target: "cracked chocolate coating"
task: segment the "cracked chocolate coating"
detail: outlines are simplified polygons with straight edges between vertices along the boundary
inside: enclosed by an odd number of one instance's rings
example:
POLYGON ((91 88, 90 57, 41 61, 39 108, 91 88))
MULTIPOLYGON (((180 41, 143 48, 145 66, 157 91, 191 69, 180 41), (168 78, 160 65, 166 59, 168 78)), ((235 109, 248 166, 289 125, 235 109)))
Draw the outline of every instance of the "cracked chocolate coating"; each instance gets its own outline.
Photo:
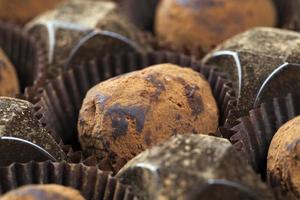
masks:
POLYGON ((297 81, 300 74, 299 66, 300 62, 300 34, 296 32, 272 28, 254 28, 230 39, 221 44, 203 59, 203 63, 216 66, 220 70, 228 73, 230 79, 233 80, 235 90, 238 97, 238 108, 246 113, 250 109, 265 101, 271 100, 272 98, 282 96, 290 92, 297 92, 300 87, 299 81, 297 81))
POLYGON ((72 188, 59 185, 51 184, 48 184, 44 185, 31 185, 23 186, 14 190, 11 191, 1 197, 0 196, 0 200, 86 200, 81 196, 80 192, 72 188))
POLYGON ((7 96, 12 97, 20 92, 19 83, 16 71, 15 72, 15 68, 9 60, 1 48, 0 49, 0 96, 7 96))
POLYGON ((188 132, 208 134, 214 132, 218 125, 218 109, 209 84, 201 75, 191 69, 185 68, 170 64, 159 64, 161 65, 152 66, 140 71, 137 71, 110 79, 95 86, 89 90, 84 100, 80 112, 78 124, 79 138, 83 150, 88 154, 95 154, 100 158, 108 158, 112 161, 112 165, 120 167, 119 162, 123 164, 145 149, 167 139, 172 135, 184 132, 188 132))
POLYGON ((267 164, 267 174, 270 185, 276 189, 279 189, 283 196, 287 196, 291 199, 300 199, 300 173, 299 169, 300 161, 300 138, 299 134, 300 124, 300 118, 299 116, 284 124, 276 133, 273 138, 269 148, 267 164))
POLYGON ((265 185, 261 182, 259 176, 255 174, 249 165, 237 153, 232 145, 227 140, 210 136, 204 135, 183 134, 174 136, 166 142, 143 152, 127 163, 116 176, 124 183, 131 185, 135 193, 143 199, 236 199, 273 199, 272 195, 265 185), (226 186, 226 182, 234 183, 245 188, 245 192, 238 188, 231 188, 226 186), (208 186, 209 183, 218 182, 225 183, 218 186, 208 186))
MULTIPOLYGON (((48 132, 42 126, 34 116, 34 106, 29 102, 17 99, 5 97, 0 97, 0 136, 10 136, 26 140, 31 142, 41 147, 51 154, 58 161, 67 159, 63 151, 48 132)), ((5 151, 5 149, 0 149, 1 151, 5 151)), ((15 152, 6 152, 12 154, 15 152)))

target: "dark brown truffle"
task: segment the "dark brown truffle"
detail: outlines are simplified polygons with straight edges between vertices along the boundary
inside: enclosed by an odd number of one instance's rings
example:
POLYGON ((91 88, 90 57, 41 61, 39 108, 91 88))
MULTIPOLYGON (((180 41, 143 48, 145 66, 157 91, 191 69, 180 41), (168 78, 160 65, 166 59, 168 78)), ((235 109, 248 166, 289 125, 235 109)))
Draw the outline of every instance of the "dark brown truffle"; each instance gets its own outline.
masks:
MULTIPOLYGON (((34 116, 34 106, 29 102, 17 99, 5 97, 0 97, 0 137, 4 136, 8 136, 17 138, 29 141, 45 150, 50 154, 57 160, 65 160, 66 156, 61 148, 47 131, 42 126, 34 116)), ((14 152, 6 152, 9 154, 14 154, 14 152)), ((4 149, 0 149, 2 151, 7 151, 4 149)))
POLYGON ((238 109, 246 113, 252 108, 263 102, 270 100, 275 97, 280 97, 291 92, 298 92, 300 88, 299 78, 300 72, 299 68, 300 58, 300 33, 272 28, 256 28, 245 32, 230 39, 220 45, 203 59, 203 63, 215 66, 222 71, 227 72, 233 82, 238 98, 238 109))
POLYGON ((300 199, 300 172, 299 168, 300 164, 300 137, 299 133, 300 127, 300 118, 299 116, 284 124, 276 133, 273 138, 269 148, 268 154, 267 167, 267 174, 269 183, 276 189, 280 189, 282 194, 286 194, 293 197, 292 199, 300 199))
POLYGON ((27 185, 11 191, 4 195, 4 196, 0 197, 0 200, 85 200, 78 191, 72 188, 59 185, 51 184, 47 184, 49 185, 27 185))
POLYGON ((237 0, 232 1, 224 0, 165 0, 160 2, 156 16, 155 29, 157 36, 163 42, 178 47, 187 46, 202 47, 204 52, 206 52, 224 40, 236 34, 244 31, 250 28, 260 26, 276 26, 276 11, 272 0, 245 0, 241 1, 237 0))
POLYGON ((85 98, 81 109, 78 124, 79 137, 83 150, 89 154, 95 154, 99 157, 109 159, 116 163, 116 168, 132 158, 142 151, 162 141, 167 140, 170 136, 185 132, 201 133, 206 134, 217 131, 218 123, 218 109, 209 84, 200 74, 190 69, 171 64, 160 64, 114 78, 101 83, 90 89, 85 98))
POLYGON ((20 92, 19 83, 18 78, 16 73, 15 68, 9 60, 1 48, 0 50, 0 96, 7 96, 12 97, 20 92))
POLYGON ((27 25, 27 29, 36 36, 41 39, 47 47, 49 60, 50 65, 48 71, 51 76, 55 76, 60 71, 70 66, 70 60, 77 57, 82 61, 83 58, 90 57, 94 55, 101 56, 106 53, 110 52, 131 51, 135 50, 142 51, 141 48, 136 41, 138 40, 137 29, 125 19, 119 15, 117 4, 107 1, 93 1, 89 0, 81 1, 72 0, 54 9, 43 14, 36 18, 27 25))
POLYGON ((126 164, 117 175, 121 182, 126 183, 132 186, 134 192, 145 199, 205 199, 232 199, 236 200, 241 199, 273 199, 272 195, 265 185, 261 182, 259 176, 255 174, 245 160, 239 156, 230 142, 225 139, 204 135, 197 135, 188 134, 184 135, 176 135, 166 142, 143 152, 126 164))
POLYGON ((32 0, 21 0, 23 1, 15 0, 1 0, 0 3, 0 19, 5 20, 13 21, 22 24, 24 24, 39 14, 49 9, 53 8, 58 4, 64 1, 65 0, 38 0, 40 1, 32 0))

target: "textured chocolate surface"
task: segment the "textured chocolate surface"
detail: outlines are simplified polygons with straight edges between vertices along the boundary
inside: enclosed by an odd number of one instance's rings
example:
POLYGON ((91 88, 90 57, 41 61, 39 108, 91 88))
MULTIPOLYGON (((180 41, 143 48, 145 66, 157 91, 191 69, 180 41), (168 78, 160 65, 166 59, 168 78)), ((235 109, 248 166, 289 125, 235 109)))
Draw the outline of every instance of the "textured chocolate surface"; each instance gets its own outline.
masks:
MULTIPOLYGON (((34 116, 34 106, 30 103, 26 101, 21 100, 12 98, 0 97, 0 136, 9 136, 21 139, 26 140, 35 144, 42 148, 52 155, 56 160, 63 160, 67 158, 61 148, 47 131, 42 126, 34 116)), ((10 154, 14 154, 16 152, 12 151, 6 153, 10 154)), ((7 151, 1 148, 0 147, 1 151, 7 151)))
MULTIPOLYGON (((60 136, 65 144, 72 144, 73 148, 78 150, 78 133, 77 129, 79 112, 84 98, 88 90, 100 82, 107 80, 109 78, 133 71, 142 69, 151 65, 163 63, 172 63, 181 66, 186 66, 193 69, 199 73, 203 74, 208 81, 220 110, 220 118, 219 123, 221 124, 234 104, 235 100, 231 84, 227 79, 213 69, 209 67, 199 65, 200 62, 191 57, 183 55, 179 53, 163 52, 153 52, 151 53, 141 54, 131 53, 123 55, 117 55, 107 56, 102 60, 95 60, 80 66, 75 67, 68 72, 62 75, 57 77, 48 83, 38 94, 34 94, 29 98, 35 101, 35 107, 40 108, 36 111, 36 115, 42 123, 45 123, 53 135, 60 136)), ((101 160, 100 168, 104 170, 114 170, 112 159, 101 160)), ((180 120, 181 115, 175 115, 175 120, 180 120)), ((105 99, 100 96, 100 99, 105 99)))
POLYGON ((276 189, 280 189, 281 193, 294 198, 291 199, 300 199, 300 173, 299 169, 300 161, 300 138, 299 134, 300 122, 300 117, 298 116, 284 124, 276 133, 273 138, 269 148, 267 166, 267 171, 268 181, 270 185, 276 189))
POLYGON ((299 67, 300 59, 300 34, 295 32, 271 28, 255 28, 232 38, 220 45, 203 59, 203 62, 214 66, 223 71, 227 71, 231 79, 233 80, 235 89, 238 96, 238 109, 244 112, 244 114, 250 109, 265 101, 270 100, 275 97, 283 96, 290 92, 298 92, 300 87, 299 81, 297 81, 300 73, 299 67))
POLYGON ((259 178, 238 154, 227 140, 205 135, 199 135, 186 134, 174 136, 166 142, 143 152, 126 164, 117 175, 121 181, 131 185, 136 193, 144 199, 207 199, 203 197, 209 197, 209 199, 273 199, 272 195, 265 185, 261 182, 259 178))
POLYGON ((206 134, 215 132, 218 126, 218 109, 209 84, 199 73, 188 68, 183 68, 176 65, 168 64, 160 64, 138 71, 116 77, 101 83, 90 89, 85 98, 80 113, 78 124, 79 137, 83 150, 89 154, 95 154, 101 158, 108 158, 118 163, 122 161, 124 163, 142 151, 158 143, 167 139, 171 136, 184 132, 191 132, 201 134, 206 134))
POLYGON ((0 200, 85 200, 78 191, 72 188, 53 184, 49 184, 47 185, 29 185, 21 187, 17 189, 13 190, 6 194, 1 197, 0 196, 0 200))
POLYGON ((276 11, 272 0, 245 0, 241 1, 215 0, 164 0, 159 3, 157 10, 155 22, 155 31, 160 41, 179 48, 183 46, 192 47, 202 47, 203 52, 207 52, 226 39, 251 28, 258 26, 276 26, 276 11))
POLYGON ((79 1, 73 0, 41 15, 33 20, 27 25, 27 29, 33 34, 42 40, 47 47, 50 66, 49 65, 48 73, 53 76, 63 69, 68 67, 68 60, 74 51, 79 51, 81 46, 85 45, 84 49, 80 52, 84 55, 78 55, 83 59, 86 55, 86 51, 93 55, 96 54, 102 55, 110 51, 106 44, 119 47, 112 50, 114 52, 123 50, 132 51, 134 50, 137 44, 132 41, 137 41, 137 29, 122 17, 119 16, 118 8, 115 3, 107 1, 79 1), (103 35, 97 36, 98 31, 106 31, 113 32, 112 36, 103 38, 103 35), (117 40, 117 42, 108 39, 110 38, 117 40), (133 40, 129 42, 128 43, 127 40, 133 40))

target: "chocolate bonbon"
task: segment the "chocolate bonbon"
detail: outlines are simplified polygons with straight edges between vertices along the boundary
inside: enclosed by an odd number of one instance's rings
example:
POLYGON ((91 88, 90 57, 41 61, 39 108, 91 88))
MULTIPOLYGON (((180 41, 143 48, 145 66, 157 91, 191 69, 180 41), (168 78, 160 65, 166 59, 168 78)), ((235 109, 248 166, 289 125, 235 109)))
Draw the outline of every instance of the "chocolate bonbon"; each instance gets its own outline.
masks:
POLYGON ((159 3, 157 10, 155 22, 155 31, 160 41, 177 48, 184 47, 201 47, 204 52, 207 52, 226 39, 231 37, 250 28, 261 26, 276 26, 276 10, 272 0, 247 0, 239 1, 217 0, 164 0, 159 3))
POLYGON ((269 184, 274 188, 281 192, 281 193, 293 198, 294 199, 298 199, 300 195, 300 187, 299 178, 300 180, 299 172, 300 140, 299 132, 300 124, 299 126, 300 117, 298 116, 283 125, 279 129, 274 136, 270 145, 268 153, 267 166, 267 176, 269 184))
POLYGON ((225 139, 204 135, 183 134, 173 137, 165 143, 143 152, 126 164, 117 175, 123 183, 126 183, 132 186, 134 192, 141 197, 147 199, 228 199, 273 199, 272 193, 268 190, 266 185, 262 183, 260 179, 252 170, 242 157, 239 156, 231 144, 225 139))
POLYGON ((233 82, 234 87, 238 98, 238 104, 239 116, 247 113, 252 108, 257 106, 264 101, 270 100, 275 97, 280 97, 292 92, 297 92, 300 86, 297 81, 300 73, 299 67, 300 59, 299 60, 300 53, 299 49, 300 43, 300 33, 272 28, 255 28, 238 35, 221 44, 203 59, 203 63, 214 66, 222 71, 227 72, 233 82))
POLYGON ((72 58, 80 58, 80 61, 87 59, 86 55, 102 56, 108 52, 133 51, 143 51, 144 49, 138 43, 137 29, 119 14, 118 7, 114 2, 104 1, 77 1, 73 0, 63 4, 55 9, 47 12, 39 16, 26 25, 27 30, 41 40, 45 45, 47 49, 49 65, 48 74, 52 77, 56 75, 61 71, 70 67, 72 58))
POLYGON ((200 74, 191 69, 169 64, 161 64, 148 67, 142 70, 133 72, 116 77, 100 83, 89 90, 85 98, 79 115, 78 126, 79 139, 83 150, 88 154, 93 154, 102 159, 110 159, 119 167, 142 151, 158 143, 166 140, 173 135, 179 134, 183 132, 192 132, 196 134, 207 134, 215 132, 218 126, 218 108, 209 84, 200 74))

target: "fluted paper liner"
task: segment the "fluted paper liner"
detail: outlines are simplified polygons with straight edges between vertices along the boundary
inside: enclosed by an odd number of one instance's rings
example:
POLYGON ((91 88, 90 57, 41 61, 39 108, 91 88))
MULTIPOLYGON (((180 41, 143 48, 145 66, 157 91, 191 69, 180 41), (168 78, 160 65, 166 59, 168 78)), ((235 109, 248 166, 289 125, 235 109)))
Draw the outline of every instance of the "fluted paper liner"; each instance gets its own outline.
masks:
POLYGON ((46 67, 46 52, 42 46, 37 40, 21 30, 21 28, 9 23, 5 23, 0 21, 0 46, 4 51, 16 69, 18 76, 20 84, 21 92, 27 87, 32 85, 35 83, 41 82, 44 78, 46 67))
POLYGON ((45 162, 31 162, 23 164, 15 163, 7 167, 0 167, 0 194, 3 194, 9 191, 28 184, 58 184, 77 189, 87 200, 97 200, 101 199, 106 200, 130 200, 135 199, 134 195, 131 193, 130 188, 120 183, 116 178, 112 177, 110 172, 105 172, 100 170, 95 167, 89 167, 82 164, 69 164, 65 162, 56 163, 54 162, 47 161, 45 162))
POLYGON ((274 98, 273 101, 264 103, 258 107, 250 111, 248 115, 240 118, 234 123, 236 123, 234 127, 230 129, 224 129, 220 131, 223 136, 229 139, 233 143, 235 147, 249 162, 252 165, 256 172, 259 172, 264 178, 266 174, 266 169, 267 155, 270 144, 272 139, 274 135, 277 131, 282 125, 296 116, 300 114, 300 105, 296 102, 300 102, 300 96, 290 94, 285 97, 281 98, 274 98))
MULTIPOLYGON (((118 55, 107 56, 101 60, 94 60, 87 62, 80 66, 77 66, 63 74, 50 81, 43 87, 39 88, 37 92, 28 92, 28 99, 35 104, 37 110, 36 115, 40 120, 50 131, 53 135, 60 136, 65 144, 71 144, 74 149, 79 149, 79 145, 77 135, 77 120, 83 99, 90 88, 100 82, 112 77, 132 71, 141 69, 148 66, 161 63, 171 63, 192 68, 205 76, 209 82, 218 105, 220 113, 220 125, 224 122, 229 112, 235 104, 235 97, 230 82, 221 74, 217 72, 212 68, 201 66, 199 61, 193 58, 178 53, 164 52, 153 52, 146 54, 141 54, 133 53, 118 55)), ((107 162, 103 161, 103 168, 107 170, 107 162)))

